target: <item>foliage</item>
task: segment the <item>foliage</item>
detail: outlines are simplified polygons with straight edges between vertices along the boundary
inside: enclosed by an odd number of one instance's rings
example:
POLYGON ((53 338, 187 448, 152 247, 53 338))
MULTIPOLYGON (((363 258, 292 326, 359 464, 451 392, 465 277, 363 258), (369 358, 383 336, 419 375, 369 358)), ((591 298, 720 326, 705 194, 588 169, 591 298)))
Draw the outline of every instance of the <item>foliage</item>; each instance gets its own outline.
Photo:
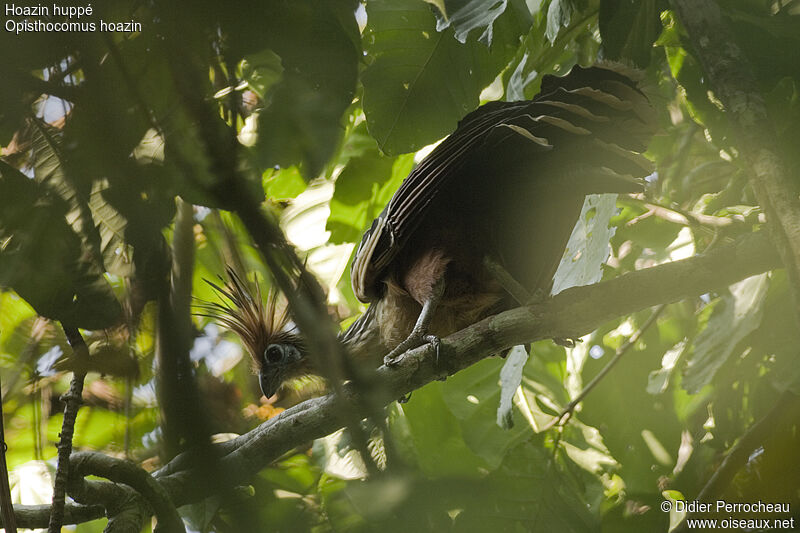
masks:
MULTIPOLYGON (((224 172, 234 171, 286 234, 328 291, 328 304, 345 324, 362 310, 351 292, 347 265, 357 240, 430 144, 447 135, 465 114, 487 100, 531 98, 545 76, 604 58, 628 61, 644 69, 645 89, 658 110, 662 130, 646 152, 656 167, 644 195, 621 197, 607 227, 589 223, 600 208, 584 210, 580 242, 594 262, 561 271, 563 286, 612 277, 702 252, 762 227, 765 215, 750 188, 736 137, 676 17, 662 0, 429 0, 333 0, 182 2, 122 0, 96 6, 92 19, 141 21, 141 32, 3 32, 0 97, 0 357, 8 460, 12 469, 53 459, 72 352, 58 323, 81 328, 92 355, 84 405, 77 420, 75 447, 130 457, 150 470, 166 462, 156 386, 157 296, 172 266, 176 196, 195 204, 193 280, 193 296, 205 301, 217 297, 204 280, 216 281, 228 263, 253 273, 266 290, 271 280, 244 227, 220 192, 228 186, 224 172)), ((653 313, 649 309, 613 320, 568 348, 540 341, 512 379, 505 379, 503 359, 489 358, 386 409, 384 423, 367 428, 372 454, 387 470, 370 477, 348 431, 295 452, 256 474, 243 498, 258 520, 273 530, 666 531, 671 517, 659 510, 665 489, 696 496, 733 444, 789 390, 800 393, 799 331, 786 275, 775 270, 693 299, 671 303, 610 374, 593 389, 568 423, 545 429, 653 313), (497 426, 502 374, 512 406, 510 429, 497 426)), ((797 2, 739 0, 720 4, 745 56, 751 61, 780 142, 777 148, 797 178, 800 115, 797 2)), ((211 433, 240 435, 320 385, 303 382, 277 399, 261 400, 237 339, 202 317, 193 317, 197 335, 190 355, 211 433)), ((798 419, 766 436, 719 498, 799 503, 798 419)), ((215 497, 181 508, 182 515, 198 531, 234 531, 236 510, 229 498, 215 497)), ((99 531, 103 521, 79 525, 78 532, 99 531)))

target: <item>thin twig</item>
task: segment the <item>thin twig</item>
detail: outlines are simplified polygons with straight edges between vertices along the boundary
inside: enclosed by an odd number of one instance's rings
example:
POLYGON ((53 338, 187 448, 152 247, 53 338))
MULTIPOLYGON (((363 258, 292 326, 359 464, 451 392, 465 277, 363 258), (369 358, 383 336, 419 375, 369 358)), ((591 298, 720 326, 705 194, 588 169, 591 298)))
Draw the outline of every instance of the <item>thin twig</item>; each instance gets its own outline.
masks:
MULTIPOLYGON (((699 502, 711 502, 721 495, 733 479, 736 474, 747 462, 752 453, 767 440, 768 440, 777 427, 782 427, 784 421, 789 421, 798 417, 800 405, 797 395, 790 391, 786 391, 780 397, 773 407, 759 420, 750 427, 729 450, 721 464, 701 490, 695 500, 699 502)), ((674 531, 679 533, 687 530, 687 519, 694 517, 697 513, 687 513, 683 521, 674 531)))
MULTIPOLYGON (((697 296, 779 266, 780 259, 764 234, 741 237, 733 245, 722 245, 709 252, 690 258, 649 268, 588 286, 570 288, 540 304, 509 310, 481 321, 442 340, 440 361, 437 365, 424 346, 407 352, 400 365, 392 368, 381 367, 375 373, 377 399, 388 403, 408 392, 444 376, 452 374, 504 348, 554 337, 580 337, 612 319, 661 304, 697 296)), ((343 425, 338 415, 342 405, 341 398, 334 394, 319 398, 312 398, 285 411, 242 436, 214 447, 221 457, 220 462, 230 481, 237 484, 246 483, 258 472, 288 450, 337 430, 343 425)), ((198 483, 192 461, 185 455, 180 455, 153 475, 162 484, 176 506, 197 502, 224 489, 221 484, 211 487, 198 483)), ((48 507, 38 507, 36 516, 26 517, 26 527, 45 527, 48 507)), ((97 518, 96 506, 90 511, 69 504, 69 513, 86 513, 97 518)), ((363 415, 366 409, 360 402, 350 400, 355 409, 354 416, 363 415)), ((345 386, 346 394, 355 394, 353 387, 345 386)))
MULTIPOLYGON (((157 344, 159 367, 159 390, 164 417, 164 426, 171 457, 178 452, 182 444, 191 456, 192 467, 198 473, 198 482, 208 486, 232 487, 227 474, 220 466, 216 450, 211 444, 212 429, 207 415, 203 408, 203 399, 198 388, 189 354, 192 345, 191 296, 195 251, 193 205, 178 198, 172 249, 171 284, 162 281, 158 300, 159 308, 157 344)), ((256 511, 231 513, 236 531, 256 531, 262 529, 257 523, 259 516, 256 511)), ((222 491, 223 504, 232 504, 236 494, 233 490, 222 491)))
POLYGON ((13 505, 11 499, 10 490, 9 473, 6 460, 7 445, 5 439, 3 413, 2 387, 0 384, 0 500, 4 529, 6 533, 16 533, 16 526, 13 505))
POLYGON ((58 461, 54 484, 53 501, 48 528, 48 533, 60 533, 63 520, 66 491, 69 474, 69 461, 72 450, 72 442, 77 415, 82 402, 82 395, 89 356, 88 348, 77 327, 63 326, 66 337, 73 351, 72 357, 73 377, 68 392, 60 397, 65 404, 62 426, 59 443, 57 444, 58 454, 58 461))
POLYGON ((576 407, 599 383, 641 337, 657 319, 666 307, 666 305, 662 304, 657 306, 642 326, 616 351, 615 355, 577 396, 564 407, 558 416, 542 427, 541 431, 544 431, 557 425, 562 426, 567 423, 573 414, 576 407))
MULTIPOLYGON (((238 169, 237 154, 239 146, 234 131, 221 126, 214 112, 207 104, 198 88, 203 86, 201 73, 192 68, 178 41, 171 41, 174 46, 167 49, 176 87, 189 114, 196 121, 199 133, 218 181, 210 186, 198 184, 221 204, 239 217, 259 250, 261 256, 288 302, 291 313, 309 347, 308 352, 316 368, 332 385, 334 392, 342 394, 341 384, 348 380, 360 386, 366 386, 353 369, 342 344, 337 340, 337 329, 327 311, 324 292, 318 281, 305 267, 275 221, 264 215, 258 203, 247 188, 245 178, 238 169)), ((353 416, 354 409, 345 406, 338 415, 343 418, 358 449, 372 473, 378 472, 376 466, 370 463, 366 436, 360 424, 361 419, 353 416)))

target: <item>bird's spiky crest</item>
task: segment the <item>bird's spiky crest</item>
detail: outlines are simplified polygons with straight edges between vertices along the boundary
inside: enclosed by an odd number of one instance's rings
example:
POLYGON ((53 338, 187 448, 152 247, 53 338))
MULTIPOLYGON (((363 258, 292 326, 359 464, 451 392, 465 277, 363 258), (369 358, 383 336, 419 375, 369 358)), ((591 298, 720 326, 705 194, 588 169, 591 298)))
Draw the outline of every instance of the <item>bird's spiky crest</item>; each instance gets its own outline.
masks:
POLYGON ((195 315, 212 318, 221 325, 236 333, 240 338, 250 354, 257 368, 263 363, 263 352, 269 344, 290 342, 299 343, 299 337, 286 329, 290 320, 285 307, 279 309, 278 295, 277 291, 269 291, 265 306, 258 282, 251 284, 244 280, 229 266, 226 270, 227 280, 223 287, 211 281, 205 280, 220 297, 220 302, 211 302, 201 301, 196 307, 202 311, 195 315))

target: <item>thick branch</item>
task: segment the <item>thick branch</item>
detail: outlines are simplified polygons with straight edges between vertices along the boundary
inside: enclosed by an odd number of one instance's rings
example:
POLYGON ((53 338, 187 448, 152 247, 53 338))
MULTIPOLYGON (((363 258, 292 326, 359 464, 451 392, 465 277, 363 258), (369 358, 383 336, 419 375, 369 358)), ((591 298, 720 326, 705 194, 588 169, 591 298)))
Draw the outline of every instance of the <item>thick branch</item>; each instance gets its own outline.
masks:
MULTIPOLYGON (((124 533, 139 533, 152 514, 152 509, 139 493, 125 485, 104 481, 93 481, 87 480, 81 475, 70 476, 69 491, 70 495, 75 501, 85 505, 99 504, 109 519, 103 532, 124 533)), ((68 504, 67 508, 68 512, 73 506, 68 504)))
MULTIPOLYGON (((192 67, 191 54, 184 50, 181 41, 172 39, 173 47, 167 48, 177 90, 182 97, 186 110, 195 120, 211 164, 212 171, 219 180, 213 185, 199 184, 211 196, 238 216, 247 229, 278 286, 288 301, 292 316, 304 338, 315 367, 332 385, 335 392, 341 392, 340 385, 345 380, 357 381, 358 375, 350 366, 343 346, 338 341, 336 327, 328 314, 324 292, 315 277, 309 273, 283 234, 275 220, 263 213, 258 201, 248 188, 246 176, 238 170, 237 153, 240 148, 234 129, 223 126, 199 89, 203 86, 204 71, 192 67)), ((345 407, 335 415, 342 418, 350 430, 356 447, 367 459, 367 437, 362 430, 358 418, 353 417, 354 409, 345 407)), ((180 25, 167 11, 167 24, 180 25)), ((167 34, 179 34, 173 31, 167 34)))
MULTIPOLYGON (((776 267, 780 260, 764 234, 747 235, 732 245, 720 247, 704 255, 632 273, 594 285, 568 289, 543 304, 509 310, 488 318, 442 340, 438 366, 427 345, 408 352, 398 366, 378 368, 370 390, 371 399, 386 404, 427 383, 450 375, 490 355, 512 346, 555 337, 566 338, 580 337, 612 319, 652 306, 702 294, 776 267)), ((280 455, 300 444, 331 433, 343 425, 336 414, 343 400, 334 394, 306 401, 284 412, 250 432, 220 446, 222 467, 235 479, 245 481, 280 455)), ((191 470, 181 470, 185 463, 180 456, 155 474, 179 506, 209 495, 195 480, 191 470)), ((367 416, 365 402, 358 401, 354 388, 347 385, 344 389, 349 405, 359 409, 358 416, 367 416)))
POLYGON ((95 452, 80 452, 73 455, 71 461, 72 475, 79 476, 94 475, 106 478, 114 482, 124 484, 136 490, 151 506, 158 521, 157 531, 172 533, 177 532, 185 532, 185 528, 181 519, 168 494, 160 484, 147 472, 134 463, 130 461, 115 458, 95 452))
MULTIPOLYGON (((30 505, 14 504, 14 511, 17 527, 34 529, 46 527, 49 519, 51 505, 44 504, 36 505, 30 505)), ((98 519, 105 516, 103 507, 99 505, 83 505, 67 504, 64 511, 63 522, 65 525, 82 523, 98 519)))
POLYGON ((733 33, 723 21, 719 6, 712 0, 671 0, 671 4, 688 33, 695 54, 701 62, 718 99, 722 102, 733 124, 738 150, 753 171, 749 175, 751 185, 766 213, 774 241, 793 284, 797 317, 800 318, 800 197, 790 181, 786 166, 775 149, 777 145, 776 133, 768 117, 766 107, 747 59, 737 45, 733 33))
MULTIPOLYGON (((765 234, 758 233, 745 236, 733 244, 719 247, 703 255, 631 273, 593 285, 568 289, 544 303, 510 310, 488 318, 442 340, 439 366, 426 345, 409 352, 396 368, 381 367, 376 371, 370 392, 375 401, 388 403, 432 381, 452 374, 490 355, 512 346, 554 337, 569 338, 582 336, 608 321, 642 309, 699 295, 777 267, 781 261, 765 234)), ((220 457, 220 467, 226 471, 229 483, 244 483, 282 454, 301 444, 331 433, 344 425, 336 414, 343 401, 334 394, 311 399, 287 410, 244 435, 215 447, 220 457)), ((198 501, 212 494, 216 487, 200 482, 191 462, 184 453, 154 474, 176 506, 198 501)), ((345 386, 343 394, 348 395, 349 405, 359 409, 356 416, 366 416, 369 407, 356 399, 353 386, 345 386)), ((45 515, 38 523, 27 517, 23 525, 40 528, 46 521, 45 515)), ((68 506, 68 517, 71 513, 90 512, 68 506)), ((22 526, 20 507, 16 515, 22 526)))

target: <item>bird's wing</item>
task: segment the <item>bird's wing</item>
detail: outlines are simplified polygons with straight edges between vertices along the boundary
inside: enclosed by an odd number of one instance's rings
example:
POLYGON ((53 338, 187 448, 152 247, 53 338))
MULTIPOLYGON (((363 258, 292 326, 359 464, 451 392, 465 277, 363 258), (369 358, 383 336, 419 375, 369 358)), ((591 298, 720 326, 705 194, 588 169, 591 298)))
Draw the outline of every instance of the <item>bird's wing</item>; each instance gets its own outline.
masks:
MULTIPOLYGON (((580 169, 592 169, 592 176, 581 175, 580 180, 592 179, 598 191, 588 190, 581 193, 634 190, 632 180, 650 173, 649 163, 637 153, 643 151, 654 129, 654 115, 648 101, 631 78, 607 66, 584 68, 577 66, 564 77, 547 76, 543 78, 541 92, 531 101, 507 102, 491 102, 466 115, 454 132, 438 145, 405 179, 386 207, 363 235, 352 265, 351 280, 355 294, 363 302, 373 301, 381 297, 383 290, 381 282, 391 264, 403 249, 439 194, 457 185, 466 165, 493 159, 512 159, 519 165, 530 165, 538 157, 556 147, 572 145, 581 158, 580 169)), ((562 187, 575 187, 561 176, 562 187)))

